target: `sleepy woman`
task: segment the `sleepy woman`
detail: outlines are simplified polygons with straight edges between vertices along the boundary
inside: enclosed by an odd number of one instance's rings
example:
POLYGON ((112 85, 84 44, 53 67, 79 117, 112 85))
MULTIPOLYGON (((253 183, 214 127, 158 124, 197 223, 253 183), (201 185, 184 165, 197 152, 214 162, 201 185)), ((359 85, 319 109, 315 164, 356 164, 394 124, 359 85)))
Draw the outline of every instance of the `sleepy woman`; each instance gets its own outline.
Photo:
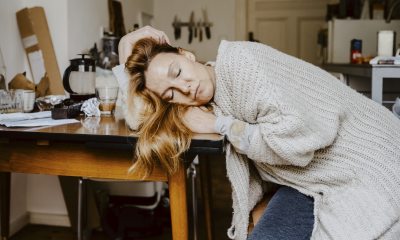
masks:
POLYGON ((221 41, 215 63, 205 65, 198 62, 192 53, 170 46, 164 33, 149 27, 145 27, 127 35, 120 42, 120 60, 129 76, 126 118, 128 124, 138 131, 139 139, 136 148, 136 161, 131 170, 149 174, 157 163, 171 174, 177 169, 180 154, 189 148, 191 132, 223 134, 227 137, 226 156, 227 173, 232 185, 233 211, 232 225, 227 234, 232 239, 400 239, 400 121, 390 111, 346 86, 324 70, 259 43, 221 41), (248 228, 252 220, 251 212, 262 199, 266 192, 271 191, 271 184, 277 188, 253 230, 249 233, 248 228))

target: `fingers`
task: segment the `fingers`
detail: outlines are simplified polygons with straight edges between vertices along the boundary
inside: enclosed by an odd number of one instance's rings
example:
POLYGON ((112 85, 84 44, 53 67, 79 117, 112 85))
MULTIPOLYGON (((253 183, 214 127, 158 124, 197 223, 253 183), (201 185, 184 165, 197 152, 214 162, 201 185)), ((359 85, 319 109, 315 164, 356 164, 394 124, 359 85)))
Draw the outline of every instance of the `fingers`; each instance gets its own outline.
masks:
POLYGON ((162 33, 161 31, 162 35, 159 41, 159 42, 163 44, 169 44, 170 46, 170 41, 167 35, 163 32, 162 33))
POLYGON ((183 120, 184 124, 193 132, 200 133, 215 133, 215 116, 209 112, 204 112, 201 108, 197 107, 191 107, 184 113, 183 120))
POLYGON ((134 31, 129 33, 122 37, 120 41, 118 49, 119 49, 119 54, 120 64, 124 64, 127 58, 131 55, 133 47, 137 41, 143 38, 152 38, 162 44, 166 44, 164 43, 170 44, 170 41, 167 35, 162 31, 156 29, 150 26, 146 26, 134 31))
POLYGON ((170 42, 170 41, 167 35, 165 33, 165 35, 164 39, 167 44, 171 45, 170 42))
POLYGON ((150 37, 163 44, 166 43, 170 44, 170 41, 168 37, 165 33, 165 32, 158 30, 150 26, 146 26, 142 28, 135 31, 136 32, 142 31, 141 32, 142 37, 150 37))

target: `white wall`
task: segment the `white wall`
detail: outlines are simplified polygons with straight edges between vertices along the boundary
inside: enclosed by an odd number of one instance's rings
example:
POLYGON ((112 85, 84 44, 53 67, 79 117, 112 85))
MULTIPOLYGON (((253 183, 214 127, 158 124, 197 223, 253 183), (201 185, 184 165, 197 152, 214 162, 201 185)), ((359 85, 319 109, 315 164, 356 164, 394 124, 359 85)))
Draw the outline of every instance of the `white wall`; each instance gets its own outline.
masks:
POLYGON ((108 11, 107 0, 68 0, 68 59, 79 58, 78 54, 82 53, 83 50, 87 50, 93 47, 95 41, 100 51, 101 37, 102 37, 100 29, 104 27, 108 30, 108 11))
MULTIPOLYGON (((1 0, 0 5, 0 44, 7 69, 6 77, 8 81, 19 72, 27 71, 30 77, 28 63, 21 42, 17 25, 15 13, 25 7, 40 6, 44 7, 60 71, 62 74, 69 63, 69 59, 75 58, 76 54, 93 46, 94 42, 100 42, 100 26, 108 26, 107 0, 59 0, 55 1, 45 0, 1 0)), ((142 11, 155 15, 155 26, 167 32, 174 45, 186 48, 195 52, 200 60, 209 60, 214 59, 219 42, 222 38, 229 39, 234 39, 235 30, 234 25, 234 0, 222 0, 218 1, 206 0, 202 2, 179 0, 155 0, 155 2, 146 0, 122 0, 125 25, 128 31, 134 23, 138 22, 138 12, 142 11), (179 17, 184 21, 188 20, 191 10, 195 11, 196 16, 201 17, 201 7, 207 7, 209 18, 215 24, 212 28, 212 39, 208 40, 204 37, 203 42, 199 43, 196 38, 191 45, 187 44, 188 33, 186 29, 182 29, 182 40, 175 42, 173 36, 172 22, 175 13, 180 13, 179 17)), ((26 212, 45 215, 66 215, 67 212, 57 177, 56 176, 12 174, 11 204, 11 223, 19 221, 26 216, 26 212)))
MULTIPOLYGON (((59 0, 55 1, 43 0, 20 0, 24 7, 30 7, 41 6, 44 8, 53 44, 53 48, 55 49, 56 56, 59 68, 62 74, 68 62, 66 58, 67 58, 68 41, 67 37, 68 35, 67 28, 68 24, 67 15, 66 9, 68 0, 59 0)), ((22 42, 18 37, 17 42, 22 42)), ((8 0, 6 1, 12 1, 8 0)))
MULTIPOLYGON (((22 7, 22 3, 19 1, 14 1, 10 0, 0 2, 0 49, 1 49, 6 67, 6 79, 8 80, 13 76, 18 73, 25 71, 25 54, 22 48, 21 42, 19 39, 19 33, 16 20, 15 12, 22 7)), ((11 198, 10 221, 12 225, 23 220, 27 211, 26 202, 26 176, 22 174, 12 174, 11 179, 11 198)))
MULTIPOLYGON (((45 10, 58 62, 61 71, 65 65, 67 57, 67 33, 65 30, 67 26, 67 19, 65 10, 67 1, 55 1, 37 0, 33 1, 23 0, 16 1, 10 0, 0 2, 0 30, 1 34, 0 43, 7 71, 6 81, 9 82, 13 76, 21 72, 26 71, 29 79, 31 75, 25 53, 21 42, 16 20, 16 12, 24 7, 43 6, 45 10), (53 19, 57 19, 57 21, 50 21, 53 19)), ((15 232, 19 228, 28 220, 27 212, 39 211, 45 207, 52 206, 58 210, 50 210, 50 212, 62 213, 66 214, 65 202, 57 200, 57 196, 52 195, 60 188, 56 177, 48 176, 29 175, 21 174, 12 174, 11 189, 11 207, 10 211, 11 233, 15 232), (49 182, 57 184, 48 189, 46 188, 49 182), (43 180, 41 184, 35 185, 37 179, 43 180), (45 194, 40 189, 46 189, 45 194), (49 196, 44 199, 43 196, 49 196), (38 193, 33 192, 38 191, 38 193)))
POLYGON ((124 21, 125 27, 127 32, 133 29, 133 25, 136 23, 139 23, 138 16, 140 11, 150 14, 154 14, 154 3, 153 1, 145 0, 123 0, 121 1, 123 8, 124 21))
MULTIPOLYGON (((27 71, 30 78, 29 68, 25 53, 21 43, 15 13, 25 7, 40 6, 44 7, 60 71, 62 74, 68 65, 71 58, 75 58, 77 54, 93 46, 94 41, 100 43, 100 26, 108 27, 108 12, 106 0, 59 0, 55 1, 45 0, 1 0, 0 5, 0 44, 7 70, 6 80, 8 81, 19 72, 27 71)), ((222 38, 227 39, 234 39, 234 0, 222 0, 215 2, 208 0, 203 2, 179 0, 155 0, 155 2, 146 0, 122 0, 125 25, 128 31, 138 20, 139 10, 155 15, 155 26, 167 32, 174 45, 180 46, 195 52, 200 60, 209 60, 214 59, 219 42, 222 38), (201 16, 201 7, 207 7, 209 18, 215 24, 212 28, 212 39, 208 40, 204 37, 203 42, 199 43, 196 38, 191 45, 187 44, 188 33, 186 29, 182 29, 182 40, 174 42, 173 37, 172 21, 175 13, 180 13, 179 17, 184 21, 188 20, 191 10, 195 11, 197 17, 201 16)), ((20 221, 25 217, 27 212, 44 215, 66 215, 67 212, 57 177, 56 176, 12 174, 11 203, 11 223, 20 221)))
MULTIPOLYGON (((25 7, 42 6, 45 11, 61 75, 69 64, 69 59, 76 58, 77 54, 92 47, 95 42, 100 43, 100 26, 108 27, 108 13, 107 0, 59 0, 55 1, 45 0, 1 0, 0 5, 0 45, 7 70, 6 77, 8 83, 16 74, 24 71, 28 71, 28 78, 31 76, 26 56, 21 42, 16 20, 16 12, 25 7)), ((31 213, 31 221, 44 221, 43 223, 60 225, 68 225, 67 212, 58 180, 56 176, 38 175, 12 174, 11 205, 11 214, 10 219, 11 223, 24 223, 23 219, 27 219, 27 213, 31 213), (46 215, 49 217, 46 223, 46 215)), ((133 25, 129 22, 137 23, 137 13, 141 10, 153 14, 153 1, 139 0, 122 0, 124 16, 126 26, 133 25)))
POLYGON ((219 44, 222 39, 231 40, 235 40, 235 0, 200 0, 154 0, 154 23, 155 27, 166 32, 170 39, 172 45, 181 47, 194 52, 198 60, 205 61, 215 60, 216 55, 219 44), (208 13, 208 18, 214 25, 211 29, 211 39, 207 39, 203 30, 203 41, 199 42, 197 37, 193 39, 192 44, 188 44, 188 31, 187 27, 182 28, 181 39, 177 40, 174 39, 172 23, 176 14, 181 21, 186 22, 188 21, 192 10, 194 13, 196 22, 199 18, 203 18, 201 8, 206 8, 208 13))
POLYGON ((400 43, 400 20, 393 20, 389 23, 387 23, 383 20, 346 20, 336 19, 328 23, 329 28, 328 63, 349 63, 350 59, 350 44, 352 39, 358 39, 362 40, 362 54, 365 56, 377 56, 377 33, 381 30, 392 30, 397 33, 395 43, 400 43))
POLYGON ((0 47, 2 52, 6 67, 6 79, 8 80, 14 76, 18 73, 25 71, 25 53, 22 46, 18 29, 17 24, 15 12, 22 8, 23 5, 21 1, 16 1, 9 0, 5 1, 0 1, 0 47))
MULTIPOLYGON (((96 41, 98 47, 100 51, 102 46, 101 38, 103 29, 108 30, 109 28, 109 17, 107 0, 68 0, 68 33, 67 43, 68 47, 68 59, 77 58, 77 55, 88 49, 92 48, 96 41)), ((138 22, 138 15, 140 11, 152 14, 153 12, 153 1, 145 0, 121 0, 125 27, 127 31, 133 28, 133 24, 138 22)), ((61 69, 65 69, 67 65, 61 69)))
MULTIPOLYGON (((29 174, 27 177, 27 197, 26 201, 27 211, 30 213, 44 213, 49 215, 56 214, 61 214, 66 216, 67 212, 65 204, 62 198, 60 185, 56 176, 38 175, 29 174)), ((66 0, 51 1, 45 0, 22 0, 23 7, 31 7, 40 6, 44 8, 50 33, 58 64, 61 73, 62 74, 68 63, 68 22, 67 7, 68 1, 66 0)), ((21 42, 18 37, 18 42, 21 42)))

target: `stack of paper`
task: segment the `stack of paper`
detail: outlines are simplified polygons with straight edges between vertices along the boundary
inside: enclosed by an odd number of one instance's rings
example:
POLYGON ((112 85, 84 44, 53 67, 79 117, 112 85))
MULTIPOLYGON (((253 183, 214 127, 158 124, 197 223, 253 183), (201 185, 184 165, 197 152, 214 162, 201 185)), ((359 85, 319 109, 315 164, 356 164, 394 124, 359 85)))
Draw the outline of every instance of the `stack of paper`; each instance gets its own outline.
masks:
POLYGON ((42 111, 44 112, 28 113, 16 113, 0 114, 0 125, 3 125, 7 127, 28 127, 49 126, 60 125, 80 122, 75 119, 65 119, 55 120, 51 118, 51 111, 42 111))

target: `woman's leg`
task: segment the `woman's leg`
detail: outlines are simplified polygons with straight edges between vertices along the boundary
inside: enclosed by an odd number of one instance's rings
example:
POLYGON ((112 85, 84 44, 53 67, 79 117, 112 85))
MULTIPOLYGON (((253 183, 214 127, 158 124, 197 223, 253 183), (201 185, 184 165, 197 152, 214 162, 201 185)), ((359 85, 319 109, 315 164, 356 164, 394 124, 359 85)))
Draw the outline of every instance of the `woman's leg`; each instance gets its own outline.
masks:
POLYGON ((314 223, 314 218, 313 211, 314 205, 313 198, 307 196, 292 188, 286 186, 282 186, 276 192, 269 202, 267 208, 249 236, 248 240, 275 240, 279 239, 290 240, 303 240, 310 239, 314 223))

